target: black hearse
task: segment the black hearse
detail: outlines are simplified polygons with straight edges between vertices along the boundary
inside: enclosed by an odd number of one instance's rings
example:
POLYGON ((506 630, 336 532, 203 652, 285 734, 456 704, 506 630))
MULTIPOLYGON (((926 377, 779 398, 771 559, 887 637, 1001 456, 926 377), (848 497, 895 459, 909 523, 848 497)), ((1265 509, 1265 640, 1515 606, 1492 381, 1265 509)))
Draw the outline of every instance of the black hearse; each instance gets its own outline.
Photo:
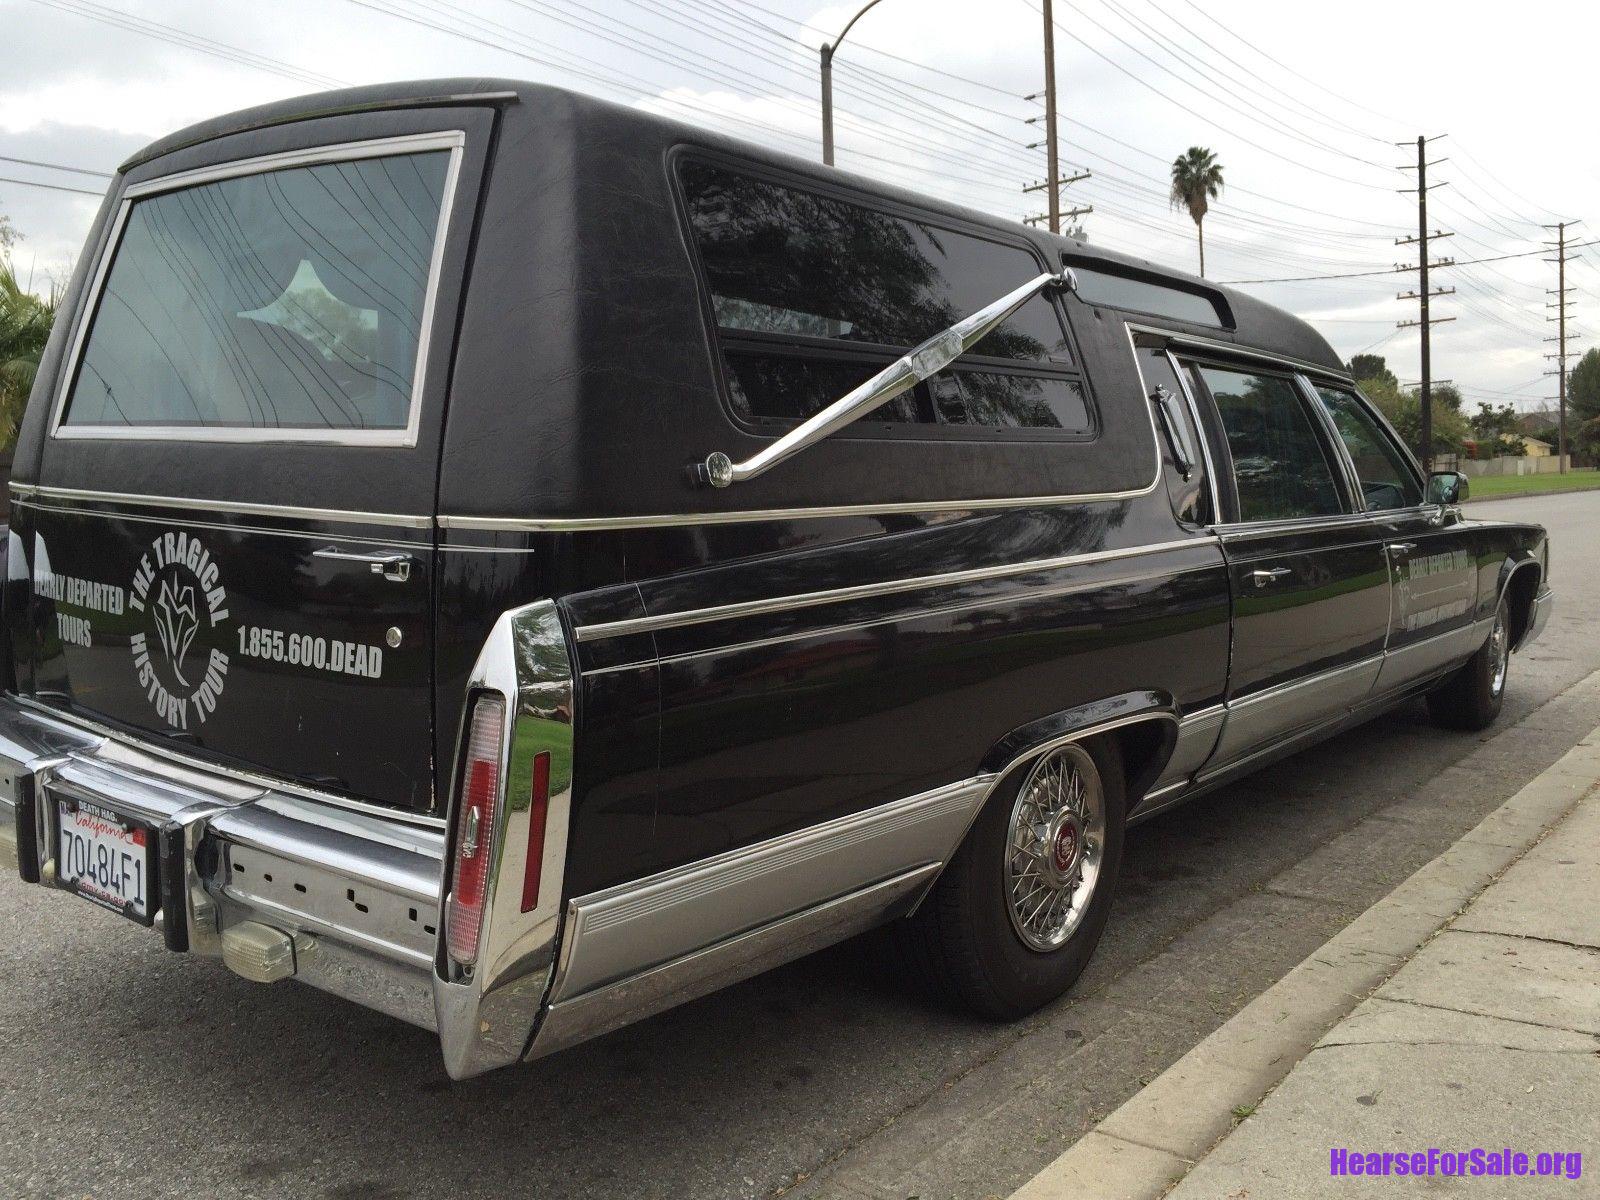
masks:
POLYGON ((0 787, 21 875, 156 927, 170 949, 218 956, 247 979, 297 979, 436 1030, 458 1078, 553 1051, 869 927, 892 923, 911 965, 952 998, 993 1018, 1025 1014, 1070 986, 1103 931, 1127 825, 1422 693, 1446 726, 1480 728, 1499 710, 1510 651, 1536 635, 1550 608, 1543 530, 1463 519, 1459 476, 1425 477, 1312 328, 1247 296, 1122 256, 550 87, 491 80, 363 88, 257 108, 182 131, 135 156, 116 176, 62 310, 17 446, 3 613, 14 670, 0 713, 0 787))

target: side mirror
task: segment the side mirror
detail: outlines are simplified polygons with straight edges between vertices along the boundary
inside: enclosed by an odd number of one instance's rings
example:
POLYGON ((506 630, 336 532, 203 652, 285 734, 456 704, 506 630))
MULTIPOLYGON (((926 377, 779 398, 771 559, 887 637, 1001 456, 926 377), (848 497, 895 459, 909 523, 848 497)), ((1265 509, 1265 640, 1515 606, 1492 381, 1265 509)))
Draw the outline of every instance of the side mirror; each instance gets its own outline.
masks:
POLYGON ((1425 498, 1425 502, 1430 505, 1453 506, 1467 499, 1469 495, 1469 482, 1467 476, 1452 471, 1434 472, 1428 477, 1425 498))

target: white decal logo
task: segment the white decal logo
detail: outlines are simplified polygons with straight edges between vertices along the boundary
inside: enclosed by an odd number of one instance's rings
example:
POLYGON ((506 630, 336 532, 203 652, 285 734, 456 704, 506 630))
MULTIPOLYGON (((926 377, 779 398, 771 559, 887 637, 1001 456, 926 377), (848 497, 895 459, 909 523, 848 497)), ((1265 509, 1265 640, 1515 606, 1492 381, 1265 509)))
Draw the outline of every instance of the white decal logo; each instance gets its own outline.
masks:
POLYGON ((182 599, 175 597, 171 579, 163 579, 154 614, 158 637, 176 678, 186 687, 190 686, 182 671, 183 660, 198 628, 193 588, 181 585, 176 589, 182 599))
POLYGON ((228 617, 226 593, 219 581, 219 572, 204 544, 186 533, 178 532, 159 535, 138 562, 127 606, 145 615, 147 627, 132 634, 131 649, 139 683, 163 719, 176 729, 189 729, 191 714, 202 723, 214 709, 225 685, 230 660, 214 630, 228 617), (202 665, 184 670, 192 646, 203 627, 213 631, 202 665), (147 630, 154 632, 155 654, 147 630))

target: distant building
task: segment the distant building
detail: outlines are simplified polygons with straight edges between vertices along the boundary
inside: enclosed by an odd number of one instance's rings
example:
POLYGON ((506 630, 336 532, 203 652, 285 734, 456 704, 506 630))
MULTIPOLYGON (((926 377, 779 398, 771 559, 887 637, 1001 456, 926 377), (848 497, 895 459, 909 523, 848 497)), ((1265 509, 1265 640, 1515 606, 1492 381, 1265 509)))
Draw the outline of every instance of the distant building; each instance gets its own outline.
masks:
POLYGON ((1524 436, 1522 440, 1526 450, 1526 457, 1535 458, 1551 457, 1554 453, 1554 448, 1550 443, 1534 437, 1524 436))
POLYGON ((1524 435, 1533 434, 1558 426, 1559 418, 1559 413, 1555 410, 1535 410, 1521 415, 1517 421, 1517 430, 1524 435))

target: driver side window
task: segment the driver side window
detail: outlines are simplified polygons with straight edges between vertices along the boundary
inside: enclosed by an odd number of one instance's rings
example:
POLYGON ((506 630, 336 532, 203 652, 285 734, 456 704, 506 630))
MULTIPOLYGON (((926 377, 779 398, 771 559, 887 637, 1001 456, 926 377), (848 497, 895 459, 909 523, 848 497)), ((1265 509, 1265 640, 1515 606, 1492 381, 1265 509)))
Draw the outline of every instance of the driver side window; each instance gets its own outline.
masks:
POLYGON ((1416 506, 1422 502, 1422 494, 1415 477, 1399 450, 1356 396, 1344 390, 1317 385, 1316 391, 1329 413, 1354 463, 1367 512, 1416 506))

